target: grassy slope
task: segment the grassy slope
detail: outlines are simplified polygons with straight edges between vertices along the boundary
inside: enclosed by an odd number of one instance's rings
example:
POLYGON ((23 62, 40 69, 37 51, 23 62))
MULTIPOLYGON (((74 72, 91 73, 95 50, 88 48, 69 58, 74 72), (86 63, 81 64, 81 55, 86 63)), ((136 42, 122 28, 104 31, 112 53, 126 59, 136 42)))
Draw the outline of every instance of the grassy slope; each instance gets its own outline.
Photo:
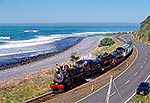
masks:
POLYGON ((135 39, 148 45, 150 44, 150 16, 148 16, 144 21, 140 23, 140 27, 134 32, 134 37, 135 39))
POLYGON ((3 83, 0 83, 0 103, 2 102, 3 103, 15 103, 22 102, 24 101, 40 95, 49 91, 50 90, 49 85, 51 82, 52 84, 53 76, 54 71, 50 69, 51 70, 45 71, 45 70, 35 73, 31 74, 26 77, 25 77, 18 81, 11 81, 3 83))
POLYGON ((131 99, 129 103, 150 103, 150 94, 146 96, 138 95, 136 95, 131 99))
POLYGON ((50 81, 36 82, 37 83, 33 82, 30 82, 32 81, 28 82, 22 83, 18 85, 14 88, 9 88, 1 90, 0 89, 1 98, 2 96, 1 101, 2 102, 7 102, 5 103, 14 102, 21 102, 27 99, 29 99, 42 94, 49 91, 49 83, 52 81, 48 80, 50 81))

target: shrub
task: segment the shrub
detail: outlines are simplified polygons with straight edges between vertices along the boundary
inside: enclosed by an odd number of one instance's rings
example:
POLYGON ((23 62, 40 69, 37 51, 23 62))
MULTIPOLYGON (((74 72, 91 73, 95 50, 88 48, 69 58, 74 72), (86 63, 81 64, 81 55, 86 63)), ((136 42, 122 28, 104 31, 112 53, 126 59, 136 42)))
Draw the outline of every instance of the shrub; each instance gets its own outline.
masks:
POLYGON ((70 61, 74 61, 73 62, 78 60, 79 58, 80 57, 76 56, 76 53, 72 53, 70 57, 70 61))
POLYGON ((104 46, 110 46, 114 44, 115 42, 113 39, 109 38, 105 38, 101 40, 99 46, 99 47, 104 46))

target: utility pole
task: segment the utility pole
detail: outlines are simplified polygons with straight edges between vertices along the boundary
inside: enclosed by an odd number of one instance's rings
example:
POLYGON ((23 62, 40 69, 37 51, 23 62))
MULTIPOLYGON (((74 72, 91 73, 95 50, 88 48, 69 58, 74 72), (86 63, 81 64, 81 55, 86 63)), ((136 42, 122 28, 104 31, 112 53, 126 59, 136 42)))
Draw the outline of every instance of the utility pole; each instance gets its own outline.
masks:
POLYGON ((113 75, 111 75, 110 78, 109 88, 108 89, 106 99, 105 103, 109 103, 109 100, 111 91, 112 85, 113 75))

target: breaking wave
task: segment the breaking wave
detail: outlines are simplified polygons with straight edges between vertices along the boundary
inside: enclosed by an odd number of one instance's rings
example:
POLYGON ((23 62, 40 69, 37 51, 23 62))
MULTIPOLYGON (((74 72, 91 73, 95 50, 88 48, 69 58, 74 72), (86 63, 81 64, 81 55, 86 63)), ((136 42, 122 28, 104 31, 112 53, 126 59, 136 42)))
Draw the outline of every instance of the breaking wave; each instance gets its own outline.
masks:
POLYGON ((38 37, 33 39, 27 40, 12 41, 5 41, 6 44, 0 45, 0 49, 3 49, 16 48, 24 47, 33 46, 45 44, 54 42, 54 41, 62 39, 61 38, 61 36, 57 37, 59 36, 40 36, 38 37))
POLYGON ((30 32, 38 32, 40 30, 24 30, 24 32, 27 32, 25 33, 30 32))
POLYGON ((10 40, 9 41, 10 37, 0 37, 0 39, 5 39, 5 44, 1 45, 0 44, 0 49, 3 49, 16 48, 24 47, 33 46, 45 44, 51 43, 56 41, 59 40, 69 37, 84 37, 96 34, 102 34, 111 33, 109 32, 81 32, 83 33, 79 33, 65 34, 58 34, 46 36, 36 36, 35 38, 28 40, 20 40, 12 41, 14 40, 10 40))
POLYGON ((0 36, 0 40, 10 40, 12 38, 8 36, 9 37, 5 36, 0 36))
POLYGON ((0 46, 0 57, 15 55, 30 54, 32 55, 37 54, 35 55, 42 53, 42 54, 47 52, 55 48, 55 46, 53 45, 46 45, 44 44, 49 44, 49 43, 53 44, 53 42, 57 41, 70 37, 85 37, 97 34, 102 34, 111 33, 109 32, 82 32, 80 33, 63 34, 58 34, 45 36, 41 35, 42 36, 36 36, 35 38, 27 40, 10 40, 10 37, 0 37, 0 39, 6 39, 4 40, 5 44, 1 45, 0 46))

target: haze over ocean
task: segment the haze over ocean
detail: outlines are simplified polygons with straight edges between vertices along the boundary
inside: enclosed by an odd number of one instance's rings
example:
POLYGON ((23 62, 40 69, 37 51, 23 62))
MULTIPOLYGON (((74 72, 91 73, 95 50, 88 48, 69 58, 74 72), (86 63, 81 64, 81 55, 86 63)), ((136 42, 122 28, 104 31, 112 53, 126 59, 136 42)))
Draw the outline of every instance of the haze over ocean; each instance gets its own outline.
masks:
POLYGON ((0 25, 0 66, 12 63, 15 63, 19 61, 27 59, 31 57, 36 56, 40 54, 50 53, 54 52, 59 51, 67 47, 72 45, 82 38, 90 36, 95 36, 100 35, 102 36, 108 32, 123 32, 134 31, 138 26, 138 24, 47 24, 43 25, 37 24, 32 24, 28 25, 0 25))

